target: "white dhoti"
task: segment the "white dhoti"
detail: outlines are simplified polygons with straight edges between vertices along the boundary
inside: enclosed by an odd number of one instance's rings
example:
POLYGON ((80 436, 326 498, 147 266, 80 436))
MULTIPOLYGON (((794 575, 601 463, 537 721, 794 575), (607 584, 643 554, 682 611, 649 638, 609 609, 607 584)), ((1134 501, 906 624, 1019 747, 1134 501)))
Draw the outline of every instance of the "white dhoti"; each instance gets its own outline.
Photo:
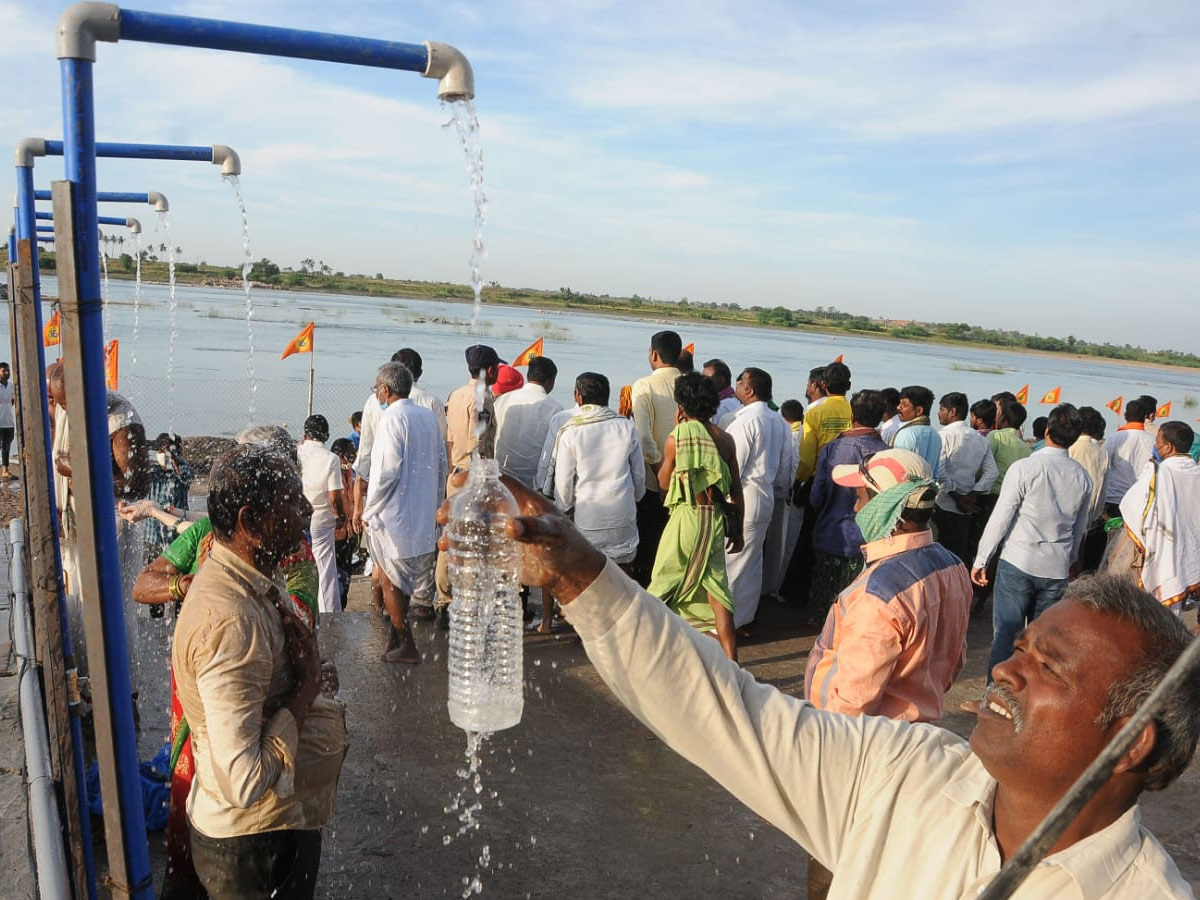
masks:
POLYGON ((589 542, 617 564, 631 563, 636 555, 639 539, 636 521, 631 521, 625 526, 601 529, 591 529, 579 527, 579 531, 589 542))
POLYGON ((435 592, 435 571, 438 554, 436 550, 410 557, 401 557, 395 542, 389 536, 386 529, 376 527, 368 532, 370 551, 376 562, 393 586, 408 597, 413 605, 427 607, 432 606, 435 592))
POLYGON ((318 606, 320 613, 338 613, 342 611, 336 559, 335 526, 310 528, 310 545, 318 572, 319 584, 318 606))
POLYGON ((744 548, 737 554, 726 554, 726 566, 730 589, 734 599, 734 627, 741 627, 753 621, 756 615, 762 590, 764 569, 763 551, 770 523, 773 504, 768 500, 766 504, 756 503, 747 496, 747 500, 743 528, 744 548))
POLYGON ((767 595, 777 594, 781 585, 788 557, 785 554, 790 506, 782 499, 777 497, 774 504, 765 539, 763 554, 763 571, 762 594, 767 595))

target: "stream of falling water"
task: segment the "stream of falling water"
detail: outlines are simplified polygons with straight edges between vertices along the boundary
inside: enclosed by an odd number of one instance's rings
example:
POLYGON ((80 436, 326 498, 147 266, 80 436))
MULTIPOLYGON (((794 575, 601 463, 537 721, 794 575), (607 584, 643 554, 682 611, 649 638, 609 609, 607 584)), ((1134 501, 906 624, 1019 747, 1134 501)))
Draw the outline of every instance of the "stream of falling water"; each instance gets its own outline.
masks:
POLYGON ((470 326, 472 331, 477 327, 482 308, 482 292, 481 265, 485 252, 483 237, 487 200, 484 188, 484 174, 483 151, 479 123, 473 101, 467 99, 449 103, 452 119, 446 126, 453 126, 457 134, 465 156, 474 208, 474 221, 472 250, 470 260, 470 282, 474 296, 472 315, 470 326))
POLYGON ((135 265, 136 269, 133 302, 133 314, 130 361, 133 374, 137 375, 137 356, 142 290, 142 247, 141 232, 137 231, 134 236, 135 246, 135 265))
POLYGON ((102 315, 104 340, 108 341, 111 337, 111 315, 109 299, 109 273, 107 259, 102 240, 100 246, 100 258, 103 276, 102 289, 102 315))
MULTIPOLYGON (((467 744, 465 755, 467 767, 458 769, 456 773, 463 783, 451 801, 444 809, 447 815, 454 814, 459 822, 457 831, 443 835, 442 844, 447 847, 455 840, 478 831, 481 826, 478 815, 482 810, 485 798, 482 777, 481 752, 490 735, 484 733, 466 732, 467 744)), ((490 870, 491 861, 490 844, 484 843, 481 848, 475 871, 472 876, 463 876, 461 880, 463 900, 474 894, 481 894, 483 889, 482 874, 490 870)), ((494 800, 497 795, 492 791, 489 796, 494 800)))
POLYGON ((169 292, 169 323, 170 327, 167 364, 168 396, 168 432, 174 434, 175 402, 174 362, 175 349, 178 338, 178 304, 176 296, 176 267, 175 254, 167 212, 158 212, 159 218, 165 234, 167 247, 169 292))
POLYGON ((242 280, 245 297, 245 307, 248 349, 247 362, 247 374, 250 390, 248 409, 248 423, 254 422, 257 388, 254 368, 253 303, 249 275, 252 265, 250 233, 246 207, 238 176, 234 175, 221 176, 230 183, 235 193, 242 222, 243 244, 242 280))

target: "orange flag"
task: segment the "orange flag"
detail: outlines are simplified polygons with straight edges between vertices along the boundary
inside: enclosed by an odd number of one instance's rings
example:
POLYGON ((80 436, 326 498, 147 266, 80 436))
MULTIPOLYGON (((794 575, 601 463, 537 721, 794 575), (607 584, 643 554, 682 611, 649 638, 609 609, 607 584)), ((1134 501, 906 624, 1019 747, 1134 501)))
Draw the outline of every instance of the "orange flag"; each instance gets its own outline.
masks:
POLYGON ((1028 404, 1028 398, 1030 385, 1026 383, 1020 390, 1016 392, 1016 400, 1023 405, 1028 404))
POLYGON ((833 362, 839 364, 843 363, 844 361, 844 355, 840 354, 833 362))
POLYGON ((1123 394, 1107 404, 1105 406, 1118 415, 1122 414, 1123 404, 1123 394))
POLYGON ((44 347, 56 346, 60 344, 61 338, 60 332, 61 324, 61 315, 59 310, 55 309, 49 320, 45 323, 44 328, 43 339, 44 347))
POLYGON ((544 338, 540 337, 521 353, 509 364, 514 367, 523 366, 527 366, 532 358, 543 355, 544 338))
POLYGON ((1169 401, 1157 409, 1155 416, 1159 419, 1165 419, 1170 417, 1172 403, 1169 401))
POLYGON ((106 387, 111 390, 117 390, 119 378, 119 339, 112 339, 105 347, 104 356, 106 387))
POLYGON ((687 352, 694 355, 695 351, 695 343, 689 343, 686 347, 682 348, 687 352))
POLYGON ((1057 386, 1043 395, 1040 402, 1043 404, 1055 404, 1059 403, 1061 392, 1061 386, 1057 386))
POLYGON ((312 353, 314 349, 314 322, 310 322, 305 326, 289 344, 280 356, 281 360, 291 355, 301 353, 312 353))

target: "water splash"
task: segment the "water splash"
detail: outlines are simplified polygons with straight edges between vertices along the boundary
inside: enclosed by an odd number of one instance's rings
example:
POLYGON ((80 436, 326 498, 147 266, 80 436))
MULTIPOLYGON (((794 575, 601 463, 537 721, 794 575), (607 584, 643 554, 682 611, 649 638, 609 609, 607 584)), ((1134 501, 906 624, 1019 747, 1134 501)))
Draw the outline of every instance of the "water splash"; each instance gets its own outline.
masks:
MULTIPOLYGON (((455 834, 445 834, 442 840, 443 846, 447 846, 457 839, 480 829, 481 825, 478 815, 482 811, 484 795, 483 790, 481 752, 490 735, 486 733, 466 732, 467 742, 465 754, 468 767, 458 769, 456 773, 463 783, 457 794, 443 810, 448 814, 455 814, 459 824, 455 834)), ((485 843, 481 849, 474 875, 462 877, 463 890, 461 896, 465 899, 483 892, 483 884, 481 875, 490 870, 491 861, 490 846, 485 843)))
POLYGON ((238 175, 227 175, 221 177, 230 183, 235 193, 242 222, 243 246, 242 280, 245 297, 245 312, 246 316, 248 353, 247 358, 247 376, 250 388, 250 394, 248 408, 248 422, 252 423, 255 415, 257 384, 254 371, 253 302, 249 275, 252 267, 252 263, 249 222, 245 203, 238 175))
POLYGON ((168 392, 168 431, 174 434, 175 400, 174 363, 175 348, 178 338, 178 304, 176 296, 176 267, 175 254, 167 212, 159 212, 158 216, 166 237, 168 264, 169 298, 169 334, 167 368, 168 392))
POLYGON ((482 140, 476 111, 472 100, 465 99, 450 102, 451 120, 442 127, 454 127, 465 155, 474 207, 474 226, 472 248, 470 260, 470 282, 474 297, 470 329, 474 330, 478 322, 482 307, 482 292, 481 263, 486 251, 483 240, 487 198, 484 189, 484 170, 482 140))
POLYGON ((106 341, 111 337, 111 316, 109 298, 109 274, 106 254, 103 245, 103 241, 100 241, 100 260, 103 274, 102 293, 103 336, 106 341))

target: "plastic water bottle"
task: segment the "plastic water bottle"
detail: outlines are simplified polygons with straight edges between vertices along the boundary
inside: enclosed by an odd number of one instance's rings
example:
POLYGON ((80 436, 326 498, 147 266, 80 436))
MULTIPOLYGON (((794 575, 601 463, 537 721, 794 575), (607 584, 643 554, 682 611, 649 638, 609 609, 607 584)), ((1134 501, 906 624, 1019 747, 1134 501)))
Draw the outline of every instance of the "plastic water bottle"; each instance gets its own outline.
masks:
POLYGON ((451 502, 451 511, 446 533, 449 540, 448 563, 453 596, 450 608, 448 709, 452 723, 469 732, 490 733, 511 727, 519 722, 523 711, 523 618, 519 595, 520 549, 505 531, 508 520, 520 513, 514 498, 500 480, 497 460, 474 458, 467 483, 451 502))

